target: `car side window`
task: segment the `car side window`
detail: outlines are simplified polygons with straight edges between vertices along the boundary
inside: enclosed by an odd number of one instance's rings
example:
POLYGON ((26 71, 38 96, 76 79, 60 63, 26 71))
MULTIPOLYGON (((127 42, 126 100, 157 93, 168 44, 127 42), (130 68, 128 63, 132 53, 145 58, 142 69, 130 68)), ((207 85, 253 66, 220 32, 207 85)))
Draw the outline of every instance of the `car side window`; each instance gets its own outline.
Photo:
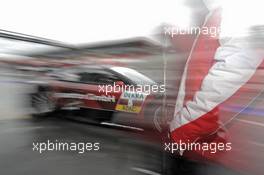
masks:
POLYGON ((96 78, 96 83, 98 84, 113 85, 114 83, 114 82, 118 81, 118 78, 113 75, 107 74, 109 75, 100 74, 102 75, 97 75, 96 78))
POLYGON ((115 82, 120 80, 114 75, 113 74, 100 72, 101 73, 92 72, 94 73, 88 72, 81 72, 83 73, 78 73, 79 77, 80 77, 80 81, 81 83, 94 84, 102 84, 113 85, 114 83, 115 82))
POLYGON ((94 81, 94 75, 91 73, 85 72, 81 72, 83 73, 78 73, 79 78, 80 77, 79 81, 82 83, 93 83, 94 81))

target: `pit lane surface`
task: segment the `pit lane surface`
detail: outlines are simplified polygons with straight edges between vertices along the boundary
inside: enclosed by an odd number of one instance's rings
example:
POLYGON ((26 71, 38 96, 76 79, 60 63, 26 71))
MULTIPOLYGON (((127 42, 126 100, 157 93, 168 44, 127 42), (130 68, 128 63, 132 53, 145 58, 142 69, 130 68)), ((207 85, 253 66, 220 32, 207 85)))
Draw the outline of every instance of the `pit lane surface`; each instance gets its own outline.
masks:
POLYGON ((151 170, 156 171, 160 169, 160 164, 159 164, 160 156, 154 146, 139 139, 137 133, 133 133, 125 131, 73 122, 65 119, 55 117, 51 117, 43 119, 32 119, 31 117, 23 119, 0 120, 0 168, 1 174, 9 175, 10 174, 37 174, 41 175, 52 174, 63 174, 67 175, 78 174, 92 174, 96 175, 103 174, 138 174, 140 170, 151 170), (100 151, 91 151, 80 154, 76 151, 51 151, 40 153, 33 150, 33 142, 47 142, 47 140, 78 143, 79 142, 100 142, 100 151))

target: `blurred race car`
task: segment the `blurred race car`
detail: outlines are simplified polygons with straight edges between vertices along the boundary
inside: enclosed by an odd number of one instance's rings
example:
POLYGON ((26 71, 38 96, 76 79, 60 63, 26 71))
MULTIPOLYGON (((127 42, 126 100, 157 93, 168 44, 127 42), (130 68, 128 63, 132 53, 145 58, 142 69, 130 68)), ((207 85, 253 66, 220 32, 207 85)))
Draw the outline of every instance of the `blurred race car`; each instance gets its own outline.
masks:
POLYGON ((31 96, 32 106, 34 109, 35 117, 57 111, 65 110, 78 111, 78 115, 92 119, 97 122, 110 121, 116 113, 122 114, 122 116, 133 116, 132 120, 136 121, 140 120, 141 124, 153 125, 155 115, 160 111, 162 95, 165 90, 164 85, 159 85, 155 82, 146 76, 133 69, 124 67, 91 65, 80 66, 64 69, 47 74, 51 79, 37 83, 36 92, 32 93, 31 96))

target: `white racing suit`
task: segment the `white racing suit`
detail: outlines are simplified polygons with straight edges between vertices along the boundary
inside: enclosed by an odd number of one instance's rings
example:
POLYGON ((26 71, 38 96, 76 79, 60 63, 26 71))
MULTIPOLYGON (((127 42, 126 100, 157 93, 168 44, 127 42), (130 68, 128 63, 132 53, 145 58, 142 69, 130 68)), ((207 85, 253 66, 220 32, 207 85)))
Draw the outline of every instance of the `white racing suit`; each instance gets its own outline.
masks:
MULTIPOLYGON (((259 52, 258 48, 254 46, 255 41, 248 35, 240 38, 236 38, 231 36, 223 36, 226 30, 220 26, 226 21, 221 18, 222 14, 221 8, 216 8, 210 5, 210 11, 202 27, 206 28, 215 27, 219 28, 220 32, 218 36, 213 36, 209 33, 200 33, 197 37, 194 43, 184 69, 176 102, 174 116, 170 124, 170 134, 172 142, 176 143, 207 142, 225 142, 226 137, 225 126, 238 115, 235 113, 222 112, 222 107, 228 104, 234 104, 245 107, 263 90, 259 89, 250 90, 250 86, 254 83, 259 82, 264 84, 264 80, 258 71, 263 62, 264 55, 259 52)), ((193 150, 203 155, 205 154, 203 150, 193 150)))

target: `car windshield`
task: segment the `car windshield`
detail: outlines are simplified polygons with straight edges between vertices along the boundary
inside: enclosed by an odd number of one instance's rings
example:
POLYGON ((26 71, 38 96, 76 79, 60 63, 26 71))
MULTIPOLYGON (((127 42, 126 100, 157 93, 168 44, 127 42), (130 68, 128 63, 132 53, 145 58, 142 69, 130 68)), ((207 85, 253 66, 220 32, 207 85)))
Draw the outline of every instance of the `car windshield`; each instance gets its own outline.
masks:
POLYGON ((132 81, 138 85, 150 85, 157 84, 154 81, 142 74, 135 70, 129 68, 121 67, 111 67, 110 69, 124 76, 132 81))

